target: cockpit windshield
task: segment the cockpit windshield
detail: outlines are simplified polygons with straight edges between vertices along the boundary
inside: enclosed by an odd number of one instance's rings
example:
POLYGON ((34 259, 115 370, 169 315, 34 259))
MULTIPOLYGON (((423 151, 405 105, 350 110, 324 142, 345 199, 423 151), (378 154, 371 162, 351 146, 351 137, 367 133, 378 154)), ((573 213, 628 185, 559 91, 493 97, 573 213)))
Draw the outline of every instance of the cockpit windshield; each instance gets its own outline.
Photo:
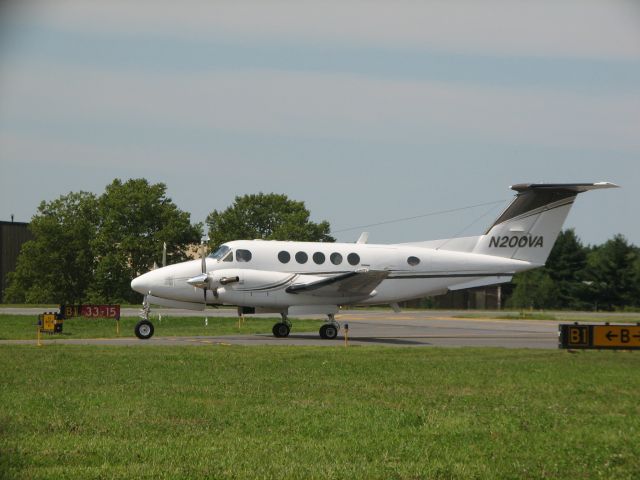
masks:
POLYGON ((210 258, 218 260, 225 256, 231 249, 227 246, 226 245, 222 245, 214 252, 207 256, 210 258))

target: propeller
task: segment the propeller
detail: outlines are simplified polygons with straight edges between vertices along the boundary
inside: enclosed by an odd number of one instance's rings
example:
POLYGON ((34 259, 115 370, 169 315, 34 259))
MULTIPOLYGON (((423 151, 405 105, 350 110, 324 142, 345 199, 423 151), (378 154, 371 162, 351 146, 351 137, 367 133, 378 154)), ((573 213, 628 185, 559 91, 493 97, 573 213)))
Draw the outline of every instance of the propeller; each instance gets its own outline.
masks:
POLYGON ((206 258, 205 254, 206 252, 205 241, 208 241, 208 237, 202 238, 201 247, 201 277, 204 277, 204 282, 203 289, 205 309, 207 302, 207 290, 209 286, 209 280, 208 275, 206 269, 206 258))
MULTIPOLYGON (((167 246, 165 241, 163 244, 162 264, 162 267, 165 267, 167 262, 167 246)), ((153 266, 151 270, 155 270, 159 268, 158 264, 155 260, 153 266)))
MULTIPOLYGON (((211 290, 215 298, 218 298, 218 288, 211 285, 211 278, 207 272, 206 257, 206 243, 209 239, 206 236, 201 243, 201 274, 187 280, 187 283, 194 287, 203 289, 203 297, 205 308, 207 304, 207 290, 211 290)), ((229 278, 227 283, 231 283, 237 281, 237 277, 229 278)), ((216 308, 218 306, 212 305, 216 308)))
POLYGON ((163 244, 162 267, 165 267, 167 263, 167 245, 165 241, 163 244))
MULTIPOLYGON (((203 291, 204 299, 204 308, 206 312, 207 300, 207 290, 209 286, 209 278, 206 269, 207 269, 206 264, 206 249, 205 242, 208 242, 209 238, 207 236, 202 239, 201 246, 202 251, 201 252, 201 276, 203 276, 205 280, 204 285, 203 291)), ((208 318, 205 313, 205 327, 208 326, 208 318)))

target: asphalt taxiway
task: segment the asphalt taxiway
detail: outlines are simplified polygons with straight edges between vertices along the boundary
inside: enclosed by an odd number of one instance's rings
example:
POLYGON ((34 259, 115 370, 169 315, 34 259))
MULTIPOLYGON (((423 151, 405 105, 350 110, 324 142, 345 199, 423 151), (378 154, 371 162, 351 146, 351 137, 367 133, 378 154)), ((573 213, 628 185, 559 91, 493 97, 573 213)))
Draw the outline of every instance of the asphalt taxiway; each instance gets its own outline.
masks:
MULTIPOLYGON (((336 340, 321 340, 317 331, 297 331, 295 318, 291 333, 288 338, 276 338, 269 334, 210 336, 190 336, 172 337, 162 336, 162 327, 158 326, 155 336, 148 340, 139 340, 134 337, 95 339, 45 339, 46 344, 137 345, 141 346, 164 345, 189 345, 193 346, 214 345, 288 345, 329 346, 344 345, 345 328, 348 324, 348 335, 349 345, 380 345, 409 347, 430 346, 453 347, 470 347, 543 348, 551 349, 557 348, 558 322, 539 320, 471 319, 455 318, 442 312, 402 312, 397 314, 389 311, 344 311, 335 317, 343 326, 336 340)), ((209 317, 224 316, 233 316, 235 312, 231 310, 214 310, 207 313, 209 317)), ((154 312, 166 315, 180 316, 187 312, 169 310, 154 312)), ((0 341, 4 344, 33 343, 33 340, 0 341)), ((124 310, 122 315, 132 315, 137 312, 124 310)), ((1 313, 11 313, 3 309, 1 313)))
MULTIPOLYGON (((163 336, 161 326, 156 323, 156 335, 148 340, 140 340, 134 337, 94 339, 73 339, 45 338, 46 344, 75 344, 145 346, 160 345, 170 346, 177 345, 201 346, 208 345, 285 345, 328 346, 344 345, 345 326, 348 326, 349 345, 380 345, 410 347, 491 347, 553 349, 558 348, 558 324, 571 322, 572 314, 563 312, 563 321, 492 318, 456 318, 455 315, 464 315, 459 311, 406 311, 395 313, 385 310, 346 310, 335 316, 342 326, 338 338, 334 340, 321 340, 317 331, 297 331, 294 317, 291 333, 288 338, 276 338, 268 334, 211 336, 185 336, 175 337, 163 336)), ((198 312, 167 309, 155 309, 152 321, 160 314, 164 316, 205 316, 204 312, 198 312)), ((235 316, 235 310, 223 309, 207 310, 206 315, 215 323, 215 317, 235 316)), ((592 314, 581 312, 574 314, 594 322, 600 321, 604 318, 611 319, 612 313, 592 314)), ((615 317, 620 322, 636 322, 639 314, 620 314, 615 317)), ((0 344, 31 344, 33 340, 0 341, 0 344)), ((135 309, 122 309, 122 316, 134 316, 139 312, 135 309)), ((2 307, 0 313, 18 313, 2 307)), ((30 314, 29 309, 19 309, 19 313, 30 314)), ((41 313, 43 309, 35 309, 32 314, 41 313)), ((494 312, 497 317, 501 312, 494 312)))

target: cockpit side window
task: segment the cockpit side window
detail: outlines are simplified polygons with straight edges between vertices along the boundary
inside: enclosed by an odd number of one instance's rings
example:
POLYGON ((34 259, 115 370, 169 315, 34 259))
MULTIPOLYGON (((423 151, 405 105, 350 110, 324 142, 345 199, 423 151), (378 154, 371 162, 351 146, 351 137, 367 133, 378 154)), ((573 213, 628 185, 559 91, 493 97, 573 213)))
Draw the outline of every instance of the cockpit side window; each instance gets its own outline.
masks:
POLYGON ((226 254, 230 251, 230 247, 226 246, 227 245, 222 245, 214 252, 209 255, 208 258, 210 258, 218 260, 222 258, 226 254))
POLYGON ((233 252, 231 251, 221 260, 224 262, 233 262, 233 252))
POLYGON ((239 262, 247 262, 251 261, 252 257, 252 255, 251 251, 243 249, 240 249, 236 250, 236 260, 239 262))

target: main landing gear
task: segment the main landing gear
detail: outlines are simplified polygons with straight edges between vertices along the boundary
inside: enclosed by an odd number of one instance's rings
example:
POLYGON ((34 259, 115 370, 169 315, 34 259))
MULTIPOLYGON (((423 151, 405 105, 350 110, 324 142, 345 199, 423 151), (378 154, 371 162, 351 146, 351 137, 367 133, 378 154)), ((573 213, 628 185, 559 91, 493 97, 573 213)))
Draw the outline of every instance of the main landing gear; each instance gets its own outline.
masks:
POLYGON ((340 324, 335 320, 335 314, 328 314, 328 322, 321 326, 319 330, 320 337, 323 339, 329 339, 331 340, 336 338, 338 334, 340 328, 340 324))
POLYGON ((145 297, 140 315, 141 320, 135 325, 134 330, 135 335, 140 339, 145 340, 150 339, 154 333, 154 329, 153 324, 149 321, 150 307, 145 297))
MULTIPOLYGON (((327 323, 321 326, 319 330, 320 337, 323 339, 327 339, 332 340, 337 338, 340 328, 340 324, 335 319, 334 314, 329 314, 327 323)), ((275 324, 272 329, 273 337, 282 338, 286 337, 289 335, 291 328, 291 323, 285 313, 281 313, 282 321, 275 324)))
POLYGON ((282 321, 277 323, 273 326, 272 331, 274 337, 281 338, 287 337, 289 335, 291 328, 291 323, 288 319, 287 315, 285 313, 281 313, 282 321))

